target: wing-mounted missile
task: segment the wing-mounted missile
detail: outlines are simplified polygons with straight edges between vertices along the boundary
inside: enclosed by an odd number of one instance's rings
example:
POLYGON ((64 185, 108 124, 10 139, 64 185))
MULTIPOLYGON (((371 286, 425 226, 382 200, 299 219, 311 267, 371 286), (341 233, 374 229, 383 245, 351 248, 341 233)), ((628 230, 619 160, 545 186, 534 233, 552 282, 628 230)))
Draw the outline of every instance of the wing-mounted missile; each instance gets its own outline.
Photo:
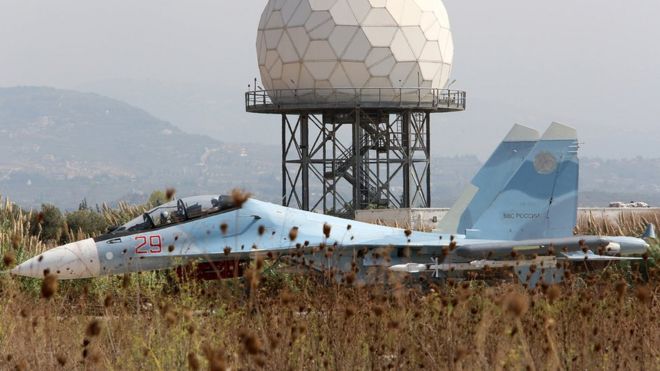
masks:
POLYGON ((405 264, 400 264, 389 267, 389 271, 390 270, 394 272, 411 273, 419 273, 427 271, 430 269, 430 266, 426 264, 412 263, 407 263, 405 264))
POLYGON ((637 257, 611 256, 605 255, 599 255, 590 250, 586 252, 577 251, 566 253, 562 253, 563 259, 574 262, 589 261, 615 261, 636 260, 640 260, 643 258, 637 257))
POLYGON ((580 237, 572 237, 548 239, 540 239, 516 241, 486 241, 474 240, 466 241, 457 247, 455 251, 458 256, 471 259, 500 259, 520 255, 554 255, 564 251, 579 251, 583 249, 598 249, 599 247, 608 245, 611 241, 597 236, 582 236, 580 237))

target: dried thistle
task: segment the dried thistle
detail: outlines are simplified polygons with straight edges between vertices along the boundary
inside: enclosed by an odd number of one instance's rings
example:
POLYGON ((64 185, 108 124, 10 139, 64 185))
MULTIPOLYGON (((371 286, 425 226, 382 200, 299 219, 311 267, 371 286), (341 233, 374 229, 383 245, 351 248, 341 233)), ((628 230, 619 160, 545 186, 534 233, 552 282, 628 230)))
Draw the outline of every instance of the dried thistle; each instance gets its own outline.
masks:
POLYGON ((244 275, 245 279, 250 285, 251 289, 256 289, 259 284, 260 277, 259 276, 259 272, 254 269, 250 268, 245 271, 244 275))
POLYGON ((15 250, 19 249, 20 246, 22 241, 22 236, 18 234, 13 234, 11 238, 11 245, 14 250, 15 250))
POLYGON ((458 347, 456 350, 454 358, 454 362, 456 363, 462 360, 468 353, 468 349, 464 347, 458 347))
POLYGON ((88 359, 90 363, 95 364, 100 362, 101 356, 99 352, 95 350, 91 350, 88 355, 88 359))
POLYGON ((167 188, 165 193, 166 199, 167 201, 171 201, 174 197, 176 193, 176 192, 175 188, 171 187, 170 187, 168 188, 167 188))
POLYGON ((277 348, 279 344, 279 338, 281 335, 280 333, 274 334, 276 335, 270 334, 268 337, 270 345, 271 350, 273 350, 277 348))
POLYGON ((345 281, 348 285, 352 285, 355 282, 356 276, 354 272, 347 272, 344 277, 345 281))
POLYGON ((331 233, 331 225, 326 223, 324 223, 323 228, 323 233, 326 238, 329 238, 331 233))
POLYGON ((104 300, 104 307, 107 308, 111 307, 113 303, 113 298, 111 294, 107 294, 104 300))
POLYGON ((58 288, 58 281, 56 276, 51 274, 47 274, 44 279, 42 283, 41 292, 42 298, 46 299, 50 299, 56 292, 58 288))
POLYGON ((525 314, 529 308, 529 302, 527 296, 517 292, 513 291, 506 296, 505 303, 505 307, 508 312, 519 318, 525 314))
POLYGON ((3 263, 4 267, 9 268, 13 267, 15 265, 16 261, 16 259, 13 253, 11 252, 6 252, 3 257, 3 263))
POLYGON ((442 246, 442 253, 443 257, 444 257, 448 256, 450 251, 449 252, 449 248, 448 246, 444 246, 443 248, 442 246))
POLYGON ((265 226, 261 225, 258 228, 258 235, 261 236, 265 233, 265 226))
POLYGON ((246 352, 251 355, 259 354, 262 350, 262 346, 261 342, 259 338, 253 334, 242 332, 239 336, 246 352))
POLYGON ((122 287, 123 289, 127 289, 130 285, 131 281, 131 278, 129 274, 127 273, 123 275, 122 280, 122 287))
POLYGON ((289 232, 289 237, 290 241, 294 241, 297 239, 299 228, 296 226, 293 226, 289 232))
POLYGON ((195 353, 191 352, 187 355, 188 366, 190 370, 196 371, 200 369, 200 363, 198 358, 195 353))
POLYGON ((644 304, 648 304, 652 301, 653 295, 650 289, 646 286, 638 286, 635 291, 635 295, 638 300, 642 303, 644 304))
POLYGON ((229 226, 225 223, 222 223, 220 226, 220 230, 223 235, 227 233, 228 227, 229 226))
POLYGON ((177 318, 176 313, 175 313, 172 311, 167 311, 164 316, 165 321, 168 327, 170 327, 177 323, 177 318))
POLYGON ((546 319, 544 325, 546 329, 550 330, 554 329, 556 325, 556 321, 553 318, 549 317, 547 318, 546 319))
POLYGON ((622 280, 619 281, 615 283, 615 290, 617 294, 618 299, 622 299, 625 294, 627 286, 626 282, 622 280))
POLYGON ((14 366, 14 370, 17 371, 24 371, 28 369, 27 364, 28 363, 24 360, 19 360, 14 366))
POLYGON ((58 354, 56 357, 56 360, 59 365, 59 366, 63 367, 65 366, 67 362, 67 358, 63 355, 62 354, 58 354))
POLYGON ((204 353, 205 358, 207 358, 209 370, 214 371, 222 371, 227 370, 225 363, 224 355, 218 350, 213 349, 209 344, 205 344, 202 349, 204 353))
POLYGON ((93 319, 88 325, 86 329, 85 334, 89 337, 94 337, 98 336, 101 332, 102 327, 101 322, 97 319, 93 319))
POLYGON ((244 203, 251 197, 251 194, 237 188, 236 188, 231 191, 231 195, 230 195, 232 202, 236 207, 241 208, 244 203))
POLYGON ((559 286, 557 285, 552 285, 547 289, 546 294, 550 303, 552 304, 553 303, 559 298, 561 294, 561 290, 559 286))
POLYGON ((286 306, 294 302, 294 297, 290 292, 285 290, 280 293, 279 298, 282 304, 286 306))

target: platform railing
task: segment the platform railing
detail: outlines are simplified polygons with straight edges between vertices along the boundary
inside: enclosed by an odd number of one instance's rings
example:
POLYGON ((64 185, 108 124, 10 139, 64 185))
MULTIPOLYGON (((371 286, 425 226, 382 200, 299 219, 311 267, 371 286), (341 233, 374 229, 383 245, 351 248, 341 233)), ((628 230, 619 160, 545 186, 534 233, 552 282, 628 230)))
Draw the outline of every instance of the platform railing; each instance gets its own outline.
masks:
POLYGON ((249 91, 245 93, 246 111, 251 112, 274 112, 280 110, 312 109, 319 108, 349 108, 358 106, 368 108, 413 108, 437 110, 464 110, 466 106, 466 93, 462 91, 444 89, 422 88, 324 88, 320 89, 301 89, 261 90, 249 91))

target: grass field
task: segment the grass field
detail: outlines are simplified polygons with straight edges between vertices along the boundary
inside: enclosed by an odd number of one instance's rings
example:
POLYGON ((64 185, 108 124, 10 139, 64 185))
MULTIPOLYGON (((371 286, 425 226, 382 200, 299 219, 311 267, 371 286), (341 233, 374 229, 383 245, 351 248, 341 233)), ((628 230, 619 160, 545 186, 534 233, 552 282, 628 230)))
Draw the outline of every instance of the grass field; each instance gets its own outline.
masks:
MULTIPOLYGON (((526 291, 511 278, 497 282, 465 281, 438 285, 410 278, 390 281, 387 285, 361 286, 327 283, 320 277, 254 268, 248 278, 222 281, 182 281, 171 272, 147 273, 72 282, 12 278, 7 275, 0 276, 0 369, 46 370, 51 369, 274 369, 474 369, 660 369, 660 274, 654 264, 659 249, 655 244, 651 258, 638 264, 612 266, 601 272, 572 274, 564 284, 526 291)), ((41 218, 5 202, 0 207, 0 243, 5 267, 45 249, 51 242, 44 242, 32 223, 46 224, 41 218)), ((639 235, 652 216, 637 219, 629 217, 616 221, 581 220, 578 232, 639 235)), ((113 224, 128 219, 142 208, 123 205, 119 210, 103 209, 100 214, 113 224)), ((65 230, 58 235, 63 239, 82 237, 85 232, 65 230)))

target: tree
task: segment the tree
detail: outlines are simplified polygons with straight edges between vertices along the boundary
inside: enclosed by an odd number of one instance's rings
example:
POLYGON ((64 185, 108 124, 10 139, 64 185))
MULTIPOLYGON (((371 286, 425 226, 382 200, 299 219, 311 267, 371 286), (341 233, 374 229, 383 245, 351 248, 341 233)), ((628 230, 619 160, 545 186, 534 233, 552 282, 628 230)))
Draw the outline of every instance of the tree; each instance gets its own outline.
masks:
POLYGON ((88 204, 86 198, 84 198, 79 205, 78 211, 79 210, 87 210, 89 209, 88 204))
POLYGON ((59 241, 62 234, 63 228, 65 223, 65 219, 60 210, 55 206, 51 204, 42 204, 40 212, 33 214, 31 226, 31 234, 36 235, 40 234, 41 241, 48 241, 50 240, 59 241))
POLYGON ((88 209, 84 209, 66 214, 66 221, 69 229, 74 235, 79 231, 88 236, 95 236, 105 232, 108 228, 108 224, 103 216, 96 212, 88 209))

